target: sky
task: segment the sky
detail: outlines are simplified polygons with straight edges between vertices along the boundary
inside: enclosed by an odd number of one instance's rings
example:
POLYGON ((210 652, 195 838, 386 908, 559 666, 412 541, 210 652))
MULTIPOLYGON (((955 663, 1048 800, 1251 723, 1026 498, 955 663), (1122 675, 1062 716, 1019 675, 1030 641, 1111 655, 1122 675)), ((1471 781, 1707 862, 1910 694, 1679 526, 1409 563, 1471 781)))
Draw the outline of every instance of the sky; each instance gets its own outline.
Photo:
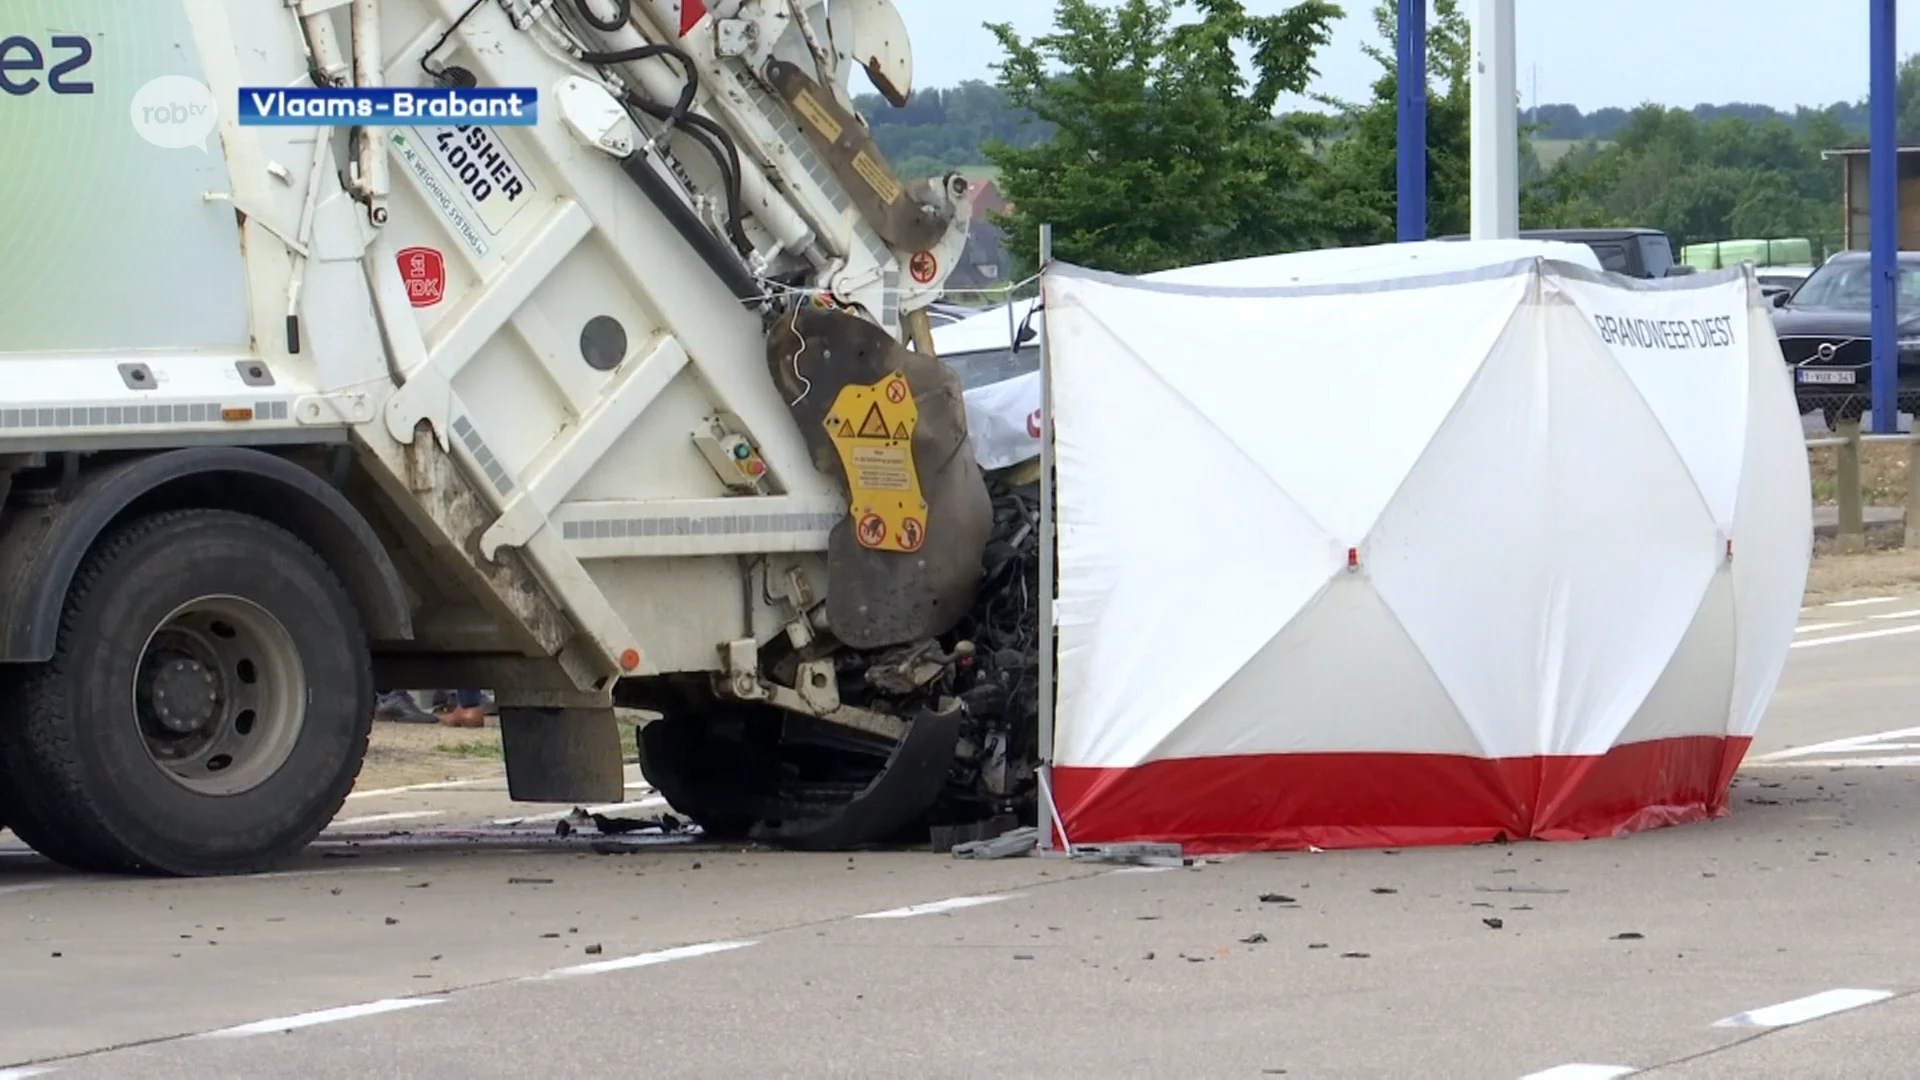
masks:
MULTIPOLYGON (((1608 106, 1631 107, 1649 101, 1675 106, 1741 101, 1787 108, 1863 99, 1868 89, 1869 3, 1864 0, 1516 0, 1517 57, 1522 105, 1569 103, 1588 111, 1608 106)), ((998 44, 982 23, 1006 22, 1027 39, 1052 29, 1053 0, 895 0, 915 44, 915 88, 947 87, 969 78, 993 80, 989 65, 1001 58, 998 44)), ((1370 0, 1340 0, 1347 13, 1318 64, 1318 91, 1348 100, 1364 98, 1379 68, 1359 48, 1373 37, 1370 0)), ((1899 55, 1920 51, 1920 4, 1912 4, 1896 35, 1899 55)), ((1251 14, 1271 14, 1291 6, 1289 0, 1244 0, 1251 14)), ((1302 107, 1308 103, 1282 101, 1282 108, 1302 107)))

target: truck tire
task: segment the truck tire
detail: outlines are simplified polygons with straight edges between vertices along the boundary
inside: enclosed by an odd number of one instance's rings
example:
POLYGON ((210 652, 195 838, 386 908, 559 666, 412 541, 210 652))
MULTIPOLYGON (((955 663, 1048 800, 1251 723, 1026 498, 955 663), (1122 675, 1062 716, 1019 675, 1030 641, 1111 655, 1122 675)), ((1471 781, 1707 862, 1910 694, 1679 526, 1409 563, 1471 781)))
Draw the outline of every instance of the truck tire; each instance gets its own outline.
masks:
POLYGON ((8 722, 0 724, 0 755, 9 775, 0 782, 0 813, 24 841, 48 857, 82 870, 190 876, 259 872, 307 846, 337 813, 358 775, 370 734, 375 698, 368 642, 355 604, 323 559, 293 535, 258 518, 226 511, 188 509, 137 519, 101 539, 83 562, 66 597, 54 659, 21 673, 8 722))
POLYGON ((727 842, 746 840, 759 819, 754 808, 772 794, 773 783, 766 777, 749 777, 746 765, 756 757, 737 746, 719 744, 699 721, 678 717, 667 717, 644 724, 637 731, 640 770, 643 778, 667 801, 669 808, 696 823, 708 840, 727 842))

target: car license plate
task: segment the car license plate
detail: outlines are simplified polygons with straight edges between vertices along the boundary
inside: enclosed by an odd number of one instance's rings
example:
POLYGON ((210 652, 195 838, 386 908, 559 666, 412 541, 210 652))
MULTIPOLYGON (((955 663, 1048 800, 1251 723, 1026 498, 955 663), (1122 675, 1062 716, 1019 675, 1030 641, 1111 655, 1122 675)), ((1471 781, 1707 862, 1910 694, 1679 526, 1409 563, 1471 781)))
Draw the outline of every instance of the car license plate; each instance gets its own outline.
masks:
POLYGON ((1856 372, 1848 370, 1800 368, 1796 372, 1797 382, 1804 384, 1851 385, 1856 384, 1856 372))

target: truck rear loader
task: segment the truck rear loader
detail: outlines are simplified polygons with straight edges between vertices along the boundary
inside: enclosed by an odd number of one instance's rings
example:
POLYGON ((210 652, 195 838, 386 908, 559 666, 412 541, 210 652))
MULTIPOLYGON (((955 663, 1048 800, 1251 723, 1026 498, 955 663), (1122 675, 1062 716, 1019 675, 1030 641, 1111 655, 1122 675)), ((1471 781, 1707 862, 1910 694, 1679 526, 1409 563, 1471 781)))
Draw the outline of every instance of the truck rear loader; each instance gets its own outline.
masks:
POLYGON ((0 821, 49 858, 86 870, 191 875, 260 871, 311 842, 340 810, 366 754, 377 687, 469 686, 495 690, 511 797, 534 802, 611 802, 622 798, 624 753, 615 706, 653 711, 636 736, 643 775, 710 836, 830 849, 1034 812, 1037 490, 975 463, 958 380, 932 353, 924 316, 965 244, 970 216, 963 177, 902 180, 879 152, 850 98, 853 69, 896 107, 911 93, 912 54, 891 0, 18 0, 0 12, 0 106, 7 164, 0 191, 0 821), (316 125, 243 88, 533 88, 538 122, 498 127, 438 114, 316 125))

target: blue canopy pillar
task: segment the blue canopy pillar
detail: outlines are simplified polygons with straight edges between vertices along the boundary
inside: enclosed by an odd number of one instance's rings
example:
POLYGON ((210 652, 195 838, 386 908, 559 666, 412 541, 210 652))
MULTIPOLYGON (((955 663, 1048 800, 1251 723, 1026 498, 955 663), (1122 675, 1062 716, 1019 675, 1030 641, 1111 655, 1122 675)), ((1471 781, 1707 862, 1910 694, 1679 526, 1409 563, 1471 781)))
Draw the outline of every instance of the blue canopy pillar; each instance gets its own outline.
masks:
POLYGON ((1895 36, 1896 0, 1870 0, 1870 235, 1872 342, 1871 382, 1872 428, 1877 434, 1897 431, 1898 411, 1898 347, 1896 330, 1898 319, 1898 179, 1897 80, 1895 36))
POLYGON ((1426 239, 1427 183, 1426 0, 1398 0, 1397 37, 1397 238, 1401 243, 1426 239))

